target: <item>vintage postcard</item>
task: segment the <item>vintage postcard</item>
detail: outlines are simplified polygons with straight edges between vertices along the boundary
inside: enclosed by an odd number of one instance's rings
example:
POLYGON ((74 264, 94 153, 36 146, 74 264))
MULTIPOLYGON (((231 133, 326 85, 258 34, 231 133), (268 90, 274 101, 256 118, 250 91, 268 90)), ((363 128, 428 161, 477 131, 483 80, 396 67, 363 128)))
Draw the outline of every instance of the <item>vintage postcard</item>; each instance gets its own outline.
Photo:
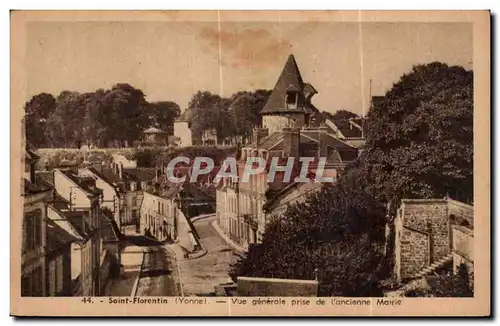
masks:
POLYGON ((11 315, 19 316, 490 316, 490 12, 483 11, 11 11, 11 315))

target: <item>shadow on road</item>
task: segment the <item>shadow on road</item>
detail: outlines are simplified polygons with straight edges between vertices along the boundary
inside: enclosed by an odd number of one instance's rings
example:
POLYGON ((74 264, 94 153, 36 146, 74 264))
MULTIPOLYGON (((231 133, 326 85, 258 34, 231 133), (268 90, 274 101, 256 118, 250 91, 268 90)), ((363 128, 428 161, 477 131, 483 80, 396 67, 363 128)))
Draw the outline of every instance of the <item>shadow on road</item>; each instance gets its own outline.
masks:
POLYGON ((147 277, 151 278, 165 275, 169 275, 173 272, 169 269, 157 269, 153 270, 142 271, 139 276, 142 278, 147 277))
POLYGON ((122 238, 125 247, 133 245, 141 247, 156 246, 165 244, 161 242, 141 235, 126 235, 122 238))

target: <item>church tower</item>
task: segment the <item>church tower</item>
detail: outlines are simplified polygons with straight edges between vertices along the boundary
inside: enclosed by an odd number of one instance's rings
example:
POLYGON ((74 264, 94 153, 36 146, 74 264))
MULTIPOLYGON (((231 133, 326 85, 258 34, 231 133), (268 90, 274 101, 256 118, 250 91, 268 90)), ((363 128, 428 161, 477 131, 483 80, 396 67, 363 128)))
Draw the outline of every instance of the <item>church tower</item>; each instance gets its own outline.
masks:
POLYGON ((313 117, 320 112, 311 104, 311 99, 317 92, 312 85, 303 82, 301 75, 296 62, 294 56, 290 55, 267 102, 260 113, 263 123, 263 128, 267 128, 270 134, 280 131, 284 128, 299 128, 309 125, 313 117))

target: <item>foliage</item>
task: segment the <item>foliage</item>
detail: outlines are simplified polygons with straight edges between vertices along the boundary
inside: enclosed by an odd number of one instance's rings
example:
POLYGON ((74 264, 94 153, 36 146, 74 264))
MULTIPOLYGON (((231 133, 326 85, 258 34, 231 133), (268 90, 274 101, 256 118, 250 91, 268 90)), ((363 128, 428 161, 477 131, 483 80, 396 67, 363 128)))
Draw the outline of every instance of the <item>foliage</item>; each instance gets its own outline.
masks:
POLYGON ((436 278, 428 288, 424 289, 415 289, 406 293, 405 296, 410 297, 474 297, 473 272, 463 263, 459 265, 457 273, 455 274, 451 272, 437 276, 436 278))
POLYGON ((473 271, 469 272, 469 270, 465 264, 461 264, 458 269, 457 273, 455 274, 452 273, 444 276, 439 276, 435 284, 431 287, 430 292, 433 296, 438 297, 473 297, 474 290, 473 287, 473 271))
POLYGON ((435 62, 427 65, 415 66, 411 73, 403 75, 378 105, 371 109, 368 115, 368 132, 364 158, 364 164, 368 171, 370 191, 383 201, 396 200, 402 197, 409 198, 441 198, 447 194, 459 200, 468 201, 472 200, 473 128, 473 73, 460 67, 450 67, 445 64, 435 62))
POLYGON ((109 90, 98 89, 94 92, 81 94, 76 92, 64 91, 55 98, 51 95, 43 93, 35 96, 25 105, 26 115, 25 120, 27 137, 35 147, 70 148, 80 148, 83 144, 101 147, 124 147, 131 146, 134 141, 143 138, 143 130, 153 125, 172 133, 173 120, 180 114, 180 107, 175 102, 160 102, 148 103, 143 92, 128 84, 120 83, 115 85, 109 90))
POLYGON ((232 267, 231 274, 233 278, 242 275, 248 276, 299 279, 313 279, 317 276, 320 282, 320 295, 342 295, 351 296, 378 295, 376 270, 381 256, 380 243, 381 235, 375 236, 374 230, 380 230, 385 221, 384 208, 363 192, 356 175, 353 171, 344 177, 337 186, 325 188, 318 193, 309 196, 306 201, 289 206, 281 219, 275 218, 267 226, 262 245, 251 249, 247 255, 232 267))
POLYGON ((355 118, 359 117, 358 115, 350 111, 343 109, 339 109, 341 110, 338 110, 334 113, 333 114, 329 112, 324 111, 323 110, 322 115, 326 118, 333 121, 338 120, 346 120, 351 118, 355 118))
POLYGON ((228 141, 233 141, 237 138, 247 139, 251 136, 253 128, 261 124, 259 113, 265 104, 271 92, 267 90, 257 90, 253 92, 246 91, 238 92, 227 98, 222 98, 218 95, 205 91, 198 91, 192 98, 189 104, 191 128, 195 134, 200 134, 204 131, 213 129, 217 131, 217 137, 219 142, 228 141))
POLYGON ((155 147, 150 148, 148 147, 138 149, 131 154, 127 156, 126 155, 127 159, 136 160, 137 162, 137 166, 144 167, 155 167, 161 154, 163 151, 161 148, 155 147))
POLYGON ((25 106, 25 118, 24 116, 26 135, 27 139, 36 147, 46 146, 48 142, 47 135, 47 120, 51 114, 55 111, 56 105, 56 99, 50 94, 42 93, 33 97, 25 106))
MULTIPOLYGON (((305 202, 291 205, 281 218, 272 220, 267 226, 262 245, 253 248, 231 268, 231 276, 235 278, 240 275, 244 276, 313 279, 317 268, 321 295, 377 295, 377 278, 386 278, 392 269, 389 262, 394 260, 392 216, 400 198, 417 198, 442 197, 448 193, 458 200, 472 200, 472 109, 473 79, 472 72, 459 67, 450 67, 442 63, 414 66, 411 73, 403 75, 381 102, 372 108, 367 117, 368 129, 367 141, 363 153, 352 168, 344 172, 337 184, 309 197, 305 202), (390 232, 385 234, 386 224, 390 232)), ((440 280, 436 296, 444 296, 455 290, 455 296, 469 293, 463 277, 440 280)), ((352 113, 341 109, 331 119, 351 117, 352 113)))

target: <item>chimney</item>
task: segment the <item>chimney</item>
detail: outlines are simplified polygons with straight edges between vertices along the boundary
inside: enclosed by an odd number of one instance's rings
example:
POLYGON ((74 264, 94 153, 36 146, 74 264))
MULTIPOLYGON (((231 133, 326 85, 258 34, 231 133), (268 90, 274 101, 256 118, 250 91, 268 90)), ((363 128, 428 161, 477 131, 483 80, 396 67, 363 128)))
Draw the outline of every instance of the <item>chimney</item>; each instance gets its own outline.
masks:
POLYGON ((326 138, 327 140, 328 135, 328 128, 326 127, 319 127, 318 130, 318 138, 319 142, 318 147, 318 151, 319 157, 327 157, 328 153, 327 144, 326 138))
POLYGON ((262 140, 265 138, 269 135, 269 130, 266 128, 255 128, 253 131, 253 138, 256 143, 257 148, 258 147, 262 144, 262 140))
POLYGON ((283 128, 284 140, 284 150, 286 154, 290 157, 299 157, 300 135, 300 129, 296 128, 283 128))

